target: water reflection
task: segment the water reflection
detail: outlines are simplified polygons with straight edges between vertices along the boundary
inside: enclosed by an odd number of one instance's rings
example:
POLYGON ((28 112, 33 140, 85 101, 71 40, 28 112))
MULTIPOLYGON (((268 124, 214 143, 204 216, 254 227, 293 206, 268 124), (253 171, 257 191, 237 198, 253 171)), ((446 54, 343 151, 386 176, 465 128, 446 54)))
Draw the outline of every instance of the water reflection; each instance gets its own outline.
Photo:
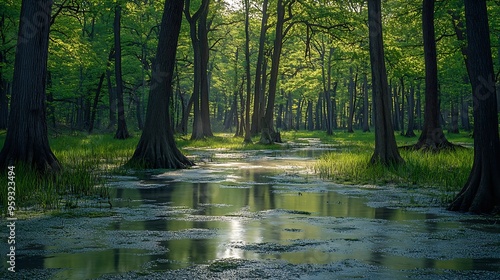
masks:
MULTIPOLYGON (((194 264, 205 264, 221 258, 266 259, 282 259, 295 264, 302 263, 323 264, 351 259, 399 271, 407 269, 424 268, 463 270, 477 269, 494 271, 499 270, 500 253, 494 258, 449 258, 453 249, 446 249, 447 230, 461 230, 464 226, 458 221, 436 221, 438 215, 387 208, 375 208, 367 206, 367 199, 339 194, 333 187, 316 180, 309 179, 301 174, 306 169, 303 164, 323 151, 299 150, 298 155, 280 151, 269 153, 255 154, 237 162, 227 161, 215 163, 189 170, 168 172, 158 175, 142 174, 139 179, 120 180, 114 184, 113 195, 114 207, 128 212, 133 218, 122 217, 107 224, 101 233, 116 237, 125 236, 124 241, 111 244, 99 244, 102 248, 47 255, 43 257, 24 257, 20 260, 29 267, 28 262, 38 263, 37 268, 65 268, 57 277, 66 278, 91 278, 106 274, 120 273, 135 270, 164 270, 181 268, 194 264), (136 243, 154 243, 151 248, 140 248, 136 243), (137 216, 136 211, 141 211, 145 216, 137 216)), ((491 233, 500 233, 499 226, 486 225, 491 233)))

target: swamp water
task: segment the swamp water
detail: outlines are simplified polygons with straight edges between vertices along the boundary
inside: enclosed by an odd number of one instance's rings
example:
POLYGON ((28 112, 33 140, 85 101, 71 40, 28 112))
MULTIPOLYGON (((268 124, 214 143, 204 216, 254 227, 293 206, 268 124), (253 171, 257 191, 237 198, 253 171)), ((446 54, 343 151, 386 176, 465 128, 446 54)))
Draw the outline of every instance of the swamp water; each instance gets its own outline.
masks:
MULTIPOLYGON (((309 146, 299 146, 283 151, 253 151, 247 152, 213 151, 193 151, 197 156, 198 166, 189 170, 169 171, 160 174, 140 173, 112 178, 111 188, 113 208, 99 200, 61 216, 37 218, 18 222, 16 275, 21 278, 42 279, 140 278, 151 279, 207 278, 220 279, 264 278, 277 279, 332 279, 341 278, 390 279, 409 278, 428 279, 442 278, 500 279, 500 223, 497 218, 472 216, 443 211, 432 196, 401 188, 368 186, 344 186, 322 181, 311 170, 315 159, 329 147, 313 149, 309 146), (419 206, 411 208, 400 206, 412 204, 419 206)), ((0 277, 12 278, 5 265, 0 277)))

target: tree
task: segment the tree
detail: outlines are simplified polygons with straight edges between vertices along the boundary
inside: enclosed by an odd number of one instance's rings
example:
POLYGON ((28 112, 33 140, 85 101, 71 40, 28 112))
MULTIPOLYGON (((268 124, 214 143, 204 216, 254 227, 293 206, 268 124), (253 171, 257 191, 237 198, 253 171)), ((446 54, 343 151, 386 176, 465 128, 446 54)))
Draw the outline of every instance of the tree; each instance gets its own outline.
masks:
POLYGON ((122 62, 121 42, 120 38, 121 24, 121 6, 117 5, 115 8, 114 29, 115 55, 115 65, 116 87, 117 106, 118 112, 118 127, 116 133, 114 137, 117 139, 126 139, 130 137, 127 128, 125 117, 125 108, 123 98, 123 90, 122 67, 122 62))
POLYGON ((22 20, 19 27, 17 48, 15 57, 11 109, 8 129, 5 142, 0 154, 0 169, 4 169, 11 165, 22 163, 42 173, 59 171, 61 167, 57 159, 50 149, 47 133, 46 114, 46 82, 49 33, 51 18, 52 0, 38 0, 36 1, 22 1, 22 5, 20 18, 27 20, 22 20))
MULTIPOLYGON (((6 56, 7 50, 0 50, 0 130, 7 128, 8 120, 8 108, 7 87, 8 83, 4 77, 3 70, 4 65, 7 61, 6 56)), ((0 36, 1 40, 0 42, 3 47, 6 43, 4 31, 6 26, 5 21, 5 11, 0 16, 0 36)))
POLYGON ((385 165, 396 165, 404 162, 399 153, 397 147, 391 120, 390 101, 390 94, 388 90, 387 75, 385 64, 383 42, 381 8, 381 0, 368 0, 369 43, 372 77, 372 91, 375 114, 374 126, 375 124, 375 150, 370 161, 372 163, 381 163, 385 165))
POLYGON ((191 1, 187 0, 185 3, 184 14, 190 26, 190 34, 194 55, 194 84, 192 97, 193 101, 194 118, 193 123, 193 129, 191 139, 201 139, 213 136, 211 129, 209 114, 208 81, 207 70, 209 57, 208 36, 207 38, 208 28, 207 20, 209 4, 210 0, 203 0, 198 10, 192 15, 190 12, 190 5, 191 1))
POLYGON ((490 41, 486 0, 465 0, 466 25, 468 46, 467 50, 474 104, 474 160, 472 169, 467 182, 448 208, 449 210, 482 213, 498 212, 500 208, 500 146, 498 125, 497 98, 495 90, 495 82, 490 41))
POLYGON ((145 124, 144 129, 137 147, 132 158, 129 160, 128 165, 135 166, 141 166, 147 168, 162 168, 175 169, 184 168, 194 165, 178 149, 175 143, 171 121, 170 108, 170 101, 173 95, 172 82, 178 40, 182 18, 183 0, 166 0, 160 29, 159 39, 156 56, 154 63, 152 77, 152 84, 150 90, 145 124))
POLYGON ((244 0, 245 6, 245 61, 246 83, 246 92, 245 115, 245 132, 244 143, 252 143, 251 135, 250 118, 251 93, 251 84, 250 61, 250 30, 249 32, 250 22, 249 15, 250 5, 249 0, 244 0))
MULTIPOLYGON (((279 136, 274 130, 273 120, 278 78, 279 66, 283 42, 284 33, 283 28, 284 24, 287 19, 285 19, 285 8, 282 0, 277 0, 277 11, 276 32, 272 57, 272 62, 270 75, 268 99, 266 110, 262 123, 260 143, 269 144, 276 142, 280 142, 279 136)), ((292 1, 288 1, 288 8, 291 9, 292 1)))
POLYGON ((266 36, 267 25, 268 15, 267 11, 268 5, 268 0, 264 0, 262 6, 262 16, 260 32, 259 41, 259 47, 256 65, 255 75, 254 92, 254 99, 252 119, 251 127, 251 131, 252 135, 257 135, 261 130, 261 117, 262 119, 261 113, 264 109, 260 107, 264 99, 264 93, 263 95, 265 84, 265 69, 264 65, 265 63, 264 52, 266 36))
POLYGON ((424 47, 425 65, 425 96, 424 119, 424 123, 422 131, 418 141, 411 149, 422 150, 438 151, 442 149, 447 149, 455 147, 446 138, 441 127, 439 119, 438 82, 438 70, 437 63, 436 44, 434 26, 434 6, 435 0, 423 0, 422 21, 424 47))

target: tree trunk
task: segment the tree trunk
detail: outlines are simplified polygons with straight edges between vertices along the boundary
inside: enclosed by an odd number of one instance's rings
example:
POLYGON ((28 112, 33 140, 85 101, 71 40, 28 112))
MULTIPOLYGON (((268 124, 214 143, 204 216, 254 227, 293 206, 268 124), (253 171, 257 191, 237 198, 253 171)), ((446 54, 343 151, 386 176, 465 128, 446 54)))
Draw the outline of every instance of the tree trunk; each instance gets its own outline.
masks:
POLYGON ((393 111, 393 126, 395 131, 399 131, 400 129, 400 123, 399 118, 400 120, 399 111, 399 106, 398 93, 398 89, 396 85, 395 84, 392 88, 393 96, 392 95, 393 111))
MULTIPOLYGON (((4 70, 3 68, 6 62, 6 51, 0 49, 0 130, 7 129, 8 123, 8 98, 7 100, 8 85, 7 81, 4 77, 4 70)), ((0 19, 0 30, 4 28, 5 24, 5 14, 2 14, 2 17, 0 19)), ((5 36, 1 36, 2 40, 2 45, 5 45, 5 36)))
MULTIPOLYGON (((100 97, 100 95, 102 88, 106 72, 105 72, 101 74, 94 98, 89 126, 88 131, 89 134, 93 132, 94 127, 94 123, 96 118, 98 104, 100 97)), ((111 59, 113 58, 113 54, 114 50, 112 49, 109 54, 107 64, 107 69, 110 65, 111 59)))
POLYGON ((186 0, 185 3, 184 13, 190 26, 190 36, 194 54, 194 81, 192 98, 193 100, 193 111, 194 115, 191 139, 201 139, 205 138, 204 121, 205 108, 202 113, 202 108, 205 98, 208 98, 208 88, 205 87, 204 83, 208 84, 206 73, 203 76, 203 69, 207 70, 205 62, 208 63, 208 54, 203 53, 208 51, 208 46, 205 50, 205 44, 209 43, 199 36, 205 36, 207 31, 199 30, 204 27, 206 30, 206 26, 201 26, 206 24, 206 19, 207 13, 204 13, 208 10, 209 0, 203 0, 198 10, 191 17, 190 10, 190 0, 186 0), (204 23, 200 22, 202 17, 204 17, 204 23), (206 96, 201 96, 206 93, 206 96))
MULTIPOLYGON (((3 66, 6 61, 4 55, 3 51, 0 51, 0 130, 2 130, 7 129, 8 121, 8 109, 7 88, 7 82, 4 78, 3 73, 3 66)), ((2 17, 0 28, 3 27, 3 21, 4 21, 3 17, 2 17)))
POLYGON ((245 59, 246 81, 246 93, 245 116, 245 134, 244 143, 252 143, 251 135, 250 118, 251 94, 251 84, 250 61, 250 34, 249 27, 250 23, 249 21, 250 5, 249 0, 245 0, 245 59))
POLYGON ((353 69, 354 68, 350 67, 350 71, 349 90, 349 107, 347 123, 347 131, 348 133, 352 133, 354 132, 353 127, 353 120, 354 116, 356 99, 357 75, 357 73, 355 78, 354 76, 353 69))
POLYGON ((400 86, 401 96, 401 106, 397 108, 400 108, 400 113, 399 116, 401 117, 399 118, 401 130, 401 135, 404 135, 405 126, 404 123, 405 103, 405 95, 406 95, 404 83, 404 79, 402 76, 400 79, 401 88, 400 86))
POLYGON ((368 74, 364 73, 363 78, 363 132, 370 132, 369 117, 369 108, 368 89, 368 80, 367 75, 368 74))
POLYGON ((0 169, 4 170, 9 166, 15 166, 19 163, 30 167, 42 173, 59 171, 61 167, 57 159, 52 152, 48 141, 46 119, 46 81, 49 34, 52 0, 39 0, 37 1, 23 1, 20 18, 29 19, 37 18, 36 26, 29 26, 30 22, 24 20, 20 22, 14 68, 12 91, 11 109, 8 128, 5 142, 0 154, 0 169), (36 29, 34 33, 32 28, 36 29))
POLYGON ((273 119, 278 77, 280 59, 283 41, 283 27, 284 23, 285 9, 283 5, 283 0, 277 0, 277 13, 276 32, 274 44, 274 48, 273 52, 269 86, 269 90, 267 106, 262 125, 261 137, 259 142, 263 144, 271 144, 275 142, 279 138, 274 129, 273 119))
POLYGON ((454 145, 447 141, 440 124, 439 119, 438 82, 435 35, 434 28, 434 4, 435 0, 423 0, 423 12, 422 16, 424 48, 426 80, 425 93, 424 123, 421 134, 417 143, 411 149, 437 152, 443 149, 453 149, 454 145))
POLYGON ((257 135, 261 130, 261 120, 262 116, 260 113, 262 109, 261 106, 261 102, 264 98, 264 90, 265 82, 262 80, 265 80, 265 71, 263 65, 265 63, 264 52, 265 43, 267 26, 268 14, 267 15, 268 0, 264 0, 262 7, 262 18, 259 41, 259 49, 258 53, 255 73, 254 96, 253 113, 252 115, 251 132, 252 135, 257 135))
POLYGON ((116 114, 117 101, 115 88, 113 87, 111 79, 111 72, 108 68, 108 70, 106 70, 106 76, 108 88, 109 98, 109 124, 107 129, 110 130, 114 130, 116 125, 116 120, 117 112, 116 114))
POLYGON ((99 79, 99 82, 97 87, 95 96, 94 97, 92 109, 91 116, 88 129, 88 133, 90 134, 93 132, 95 119, 96 118, 98 103, 100 98, 100 94, 104 80, 105 76, 105 73, 102 73, 99 79))
POLYGON ((115 53, 115 65, 116 87, 116 91, 118 115, 118 127, 116 132, 114 138, 119 139, 126 139, 130 137, 127 128, 125 117, 125 110, 123 92, 122 68, 121 65, 121 42, 120 33, 121 29, 120 25, 121 17, 121 6, 117 5, 115 8, 114 31, 115 53))
POLYGON ((308 103, 306 111, 307 111, 307 115, 306 120, 307 124, 306 129, 309 131, 313 131, 314 129, 314 125, 313 108, 313 101, 309 100, 308 99, 308 103))
POLYGON ((409 94, 407 95, 408 111, 408 125, 407 130, 405 134, 406 137, 414 137, 416 136, 414 132, 415 122, 414 118, 415 114, 414 115, 415 107, 415 99, 414 97, 415 93, 415 89, 413 83, 410 88, 409 94))
POLYGON ((461 98, 461 114, 460 112, 461 117, 461 121, 462 127, 465 131, 469 131, 471 130, 471 126, 469 118, 469 108, 468 101, 462 97, 461 98))
POLYGON ((133 156, 127 164, 131 166, 138 166, 146 168, 162 168, 173 169, 186 168, 194 164, 189 160, 177 149, 171 125, 170 108, 170 101, 173 94, 172 83, 178 39, 182 18, 183 0, 166 0, 160 30, 159 39, 155 61, 155 68, 159 71, 154 71, 152 80, 158 83, 150 89, 145 125, 142 135, 133 156))
POLYGON ((471 77, 476 77, 471 80, 473 96, 475 105, 474 116, 474 163, 468 181, 448 208, 449 210, 481 213, 500 212, 500 146, 498 126, 498 116, 494 74, 490 42, 487 9, 485 0, 465 0, 465 7, 468 44, 468 55, 471 77))
POLYGON ((199 20, 198 33, 199 40, 200 46, 200 84, 200 107, 201 117, 203 132, 203 138, 208 137, 213 137, 210 119, 209 89, 209 77, 208 73, 209 53, 209 44, 208 39, 209 25, 210 25, 207 21, 210 0, 207 0, 206 9, 202 13, 199 20))
POLYGON ((459 132, 458 120, 459 116, 459 111, 458 106, 453 100, 451 103, 451 120, 448 132, 451 133, 458 134, 459 132))
POLYGON ((375 149, 370 161, 372 164, 379 163, 386 165, 396 165, 404 162, 399 153, 397 147, 391 120, 390 103, 390 94, 388 90, 387 77, 384 56, 382 28, 381 0, 368 0, 369 41, 370 57, 372 73, 372 86, 375 115, 375 149))
POLYGON ((47 78, 46 95, 47 101, 46 99, 47 104, 46 106, 47 110, 47 114, 46 118, 50 119, 53 128, 56 128, 56 123, 55 110, 53 94, 51 91, 52 85, 51 71, 47 71, 47 78))

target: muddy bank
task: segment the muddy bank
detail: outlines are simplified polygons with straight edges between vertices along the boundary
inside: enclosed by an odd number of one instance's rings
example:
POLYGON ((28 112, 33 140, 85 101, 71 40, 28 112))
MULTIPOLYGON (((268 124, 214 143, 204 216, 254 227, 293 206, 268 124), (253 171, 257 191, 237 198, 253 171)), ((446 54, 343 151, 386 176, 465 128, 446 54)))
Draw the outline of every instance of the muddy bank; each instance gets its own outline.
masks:
POLYGON ((115 176, 111 184, 112 192, 111 209, 100 201, 81 201, 80 208, 18 222, 16 252, 16 275, 8 273, 5 263, 0 275, 4 279, 279 279, 402 279, 499 279, 500 263, 500 222, 498 217, 481 217, 445 211, 433 191, 377 186, 344 186, 322 181, 310 170, 314 160, 329 147, 309 150, 306 145, 298 145, 285 151, 198 151, 199 158, 205 158, 195 169, 160 172, 133 172, 126 176, 115 176))

